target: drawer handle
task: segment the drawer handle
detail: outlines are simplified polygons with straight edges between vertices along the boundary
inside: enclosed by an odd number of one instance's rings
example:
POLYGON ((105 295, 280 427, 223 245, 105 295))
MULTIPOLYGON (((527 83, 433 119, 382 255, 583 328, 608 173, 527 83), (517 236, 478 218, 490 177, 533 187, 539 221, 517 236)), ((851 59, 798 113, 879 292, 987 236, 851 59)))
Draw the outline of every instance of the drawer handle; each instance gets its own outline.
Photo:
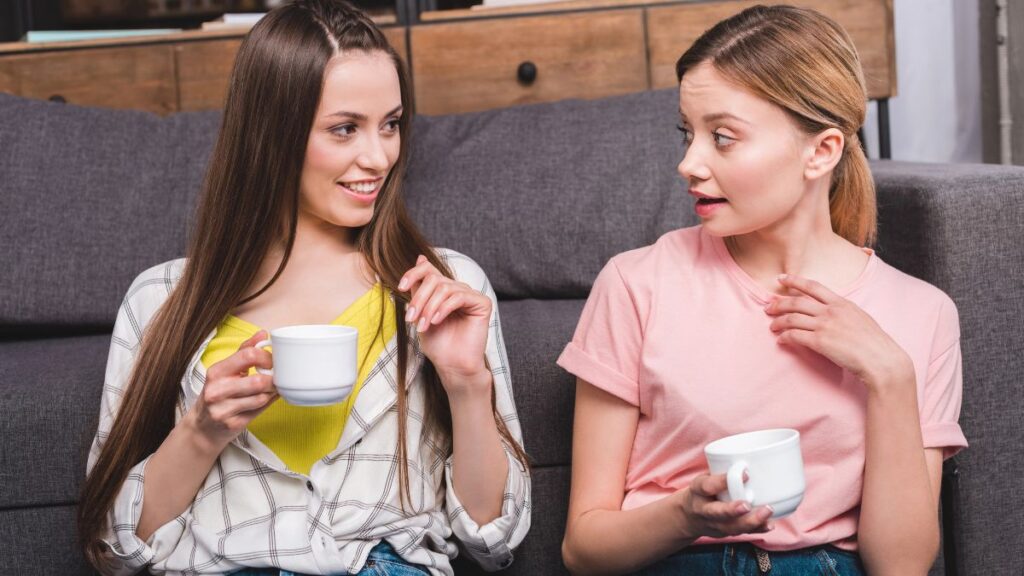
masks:
POLYGON ((66 98, 61 95, 57 94, 53 95, 52 95, 47 99, 51 102, 54 102, 63 104, 67 103, 67 102, 66 98))
POLYGON ((533 62, 525 61, 518 66, 517 73, 517 78, 520 83, 526 86, 532 85, 536 79, 538 72, 536 65, 533 62))

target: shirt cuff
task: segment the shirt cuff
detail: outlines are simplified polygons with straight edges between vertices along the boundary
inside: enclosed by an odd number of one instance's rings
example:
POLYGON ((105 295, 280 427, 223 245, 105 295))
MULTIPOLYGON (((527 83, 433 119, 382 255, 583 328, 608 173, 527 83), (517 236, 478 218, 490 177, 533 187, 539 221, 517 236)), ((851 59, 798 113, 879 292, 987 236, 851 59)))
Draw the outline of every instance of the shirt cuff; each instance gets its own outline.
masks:
POLYGON ((941 448, 943 451, 943 459, 947 459, 955 455, 963 449, 967 447, 968 443, 958 423, 954 422, 938 422, 936 423, 926 424, 922 426, 922 435, 924 448, 941 448))
POLYGON ((509 567, 513 560, 513 551, 521 542, 530 526, 530 480, 528 472, 513 454, 506 450, 508 473, 504 489, 501 516, 482 526, 478 525, 469 515, 456 495, 452 482, 453 474, 452 470, 453 456, 446 460, 446 507, 455 537, 461 542, 466 553, 486 571, 496 571, 509 567))
POLYGON ((596 387, 621 399, 634 406, 640 406, 639 388, 638 384, 615 370, 602 364, 574 342, 570 342, 557 360, 558 365, 572 374, 596 387))
POLYGON ((136 535, 143 505, 145 468, 149 461, 148 457, 131 469, 115 500, 113 508, 108 517, 109 525, 106 538, 102 539, 108 550, 107 563, 102 573, 120 576, 134 574, 171 553, 175 544, 180 540, 184 525, 181 516, 158 528, 145 542, 136 535))

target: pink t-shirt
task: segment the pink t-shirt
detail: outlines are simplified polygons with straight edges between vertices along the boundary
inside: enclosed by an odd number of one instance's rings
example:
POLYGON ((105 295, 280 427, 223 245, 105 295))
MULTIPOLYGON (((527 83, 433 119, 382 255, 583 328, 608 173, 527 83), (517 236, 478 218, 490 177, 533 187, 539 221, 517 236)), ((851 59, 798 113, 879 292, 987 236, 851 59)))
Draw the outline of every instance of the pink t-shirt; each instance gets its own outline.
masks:
MULTIPOLYGON (((824 357, 806 348, 778 344, 769 328, 772 318, 762 310, 772 297, 736 264, 722 240, 694 227, 666 233, 654 245, 620 254, 608 263, 597 278, 573 338, 557 361, 565 370, 640 408, 640 417, 627 470, 623 510, 640 507, 686 487, 695 476, 708 470, 703 448, 709 442, 731 434, 767 428, 794 428, 800 432, 807 487, 803 503, 793 515, 777 521, 774 531, 722 539, 700 539, 699 544, 746 541, 768 550, 789 550, 828 543, 855 550, 865 457, 865 387, 859 380, 824 357)), ((942 448, 947 458, 968 445, 958 424, 962 390, 958 316, 954 303, 943 292, 884 263, 872 251, 866 268, 854 283, 837 292, 866 311, 911 357, 915 367, 924 448, 942 448)))

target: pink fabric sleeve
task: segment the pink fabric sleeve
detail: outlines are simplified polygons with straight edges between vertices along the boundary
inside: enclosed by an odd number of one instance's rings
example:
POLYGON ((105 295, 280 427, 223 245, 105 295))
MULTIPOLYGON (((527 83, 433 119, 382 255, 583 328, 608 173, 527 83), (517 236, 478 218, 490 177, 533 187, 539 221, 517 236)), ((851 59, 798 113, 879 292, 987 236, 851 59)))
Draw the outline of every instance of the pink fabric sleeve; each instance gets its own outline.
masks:
POLYGON ((584 308, 572 341, 566 347, 557 362, 562 368, 595 386, 635 406, 639 406, 638 370, 642 343, 642 326, 634 300, 614 260, 606 265, 597 278, 584 308))
POLYGON ((967 441, 958 423, 961 408, 963 383, 961 354, 959 336, 959 321, 955 306, 951 301, 947 301, 940 310, 941 317, 935 340, 937 346, 928 367, 920 409, 923 442, 925 448, 943 448, 943 458, 949 458, 967 446, 967 441))

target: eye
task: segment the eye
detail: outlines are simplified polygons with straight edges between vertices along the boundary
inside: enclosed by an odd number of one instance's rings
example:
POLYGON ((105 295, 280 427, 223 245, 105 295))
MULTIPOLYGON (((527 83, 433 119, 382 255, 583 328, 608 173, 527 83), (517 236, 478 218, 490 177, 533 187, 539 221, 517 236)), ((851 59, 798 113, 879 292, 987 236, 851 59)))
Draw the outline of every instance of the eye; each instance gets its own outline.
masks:
POLYGON ((735 142, 734 138, 728 136, 716 131, 712 133, 715 144, 720 148, 728 146, 735 142))
POLYGON ((395 133, 399 132, 400 128, 400 118, 394 118, 384 123, 384 131, 391 133, 395 133))
POLYGON ((682 139, 685 146, 691 143, 693 139, 693 132, 689 129, 681 125, 677 125, 677 129, 682 133, 682 139))
POLYGON ((355 124, 347 123, 330 128, 330 132, 336 136, 343 137, 347 137, 353 135, 356 129, 355 124))

